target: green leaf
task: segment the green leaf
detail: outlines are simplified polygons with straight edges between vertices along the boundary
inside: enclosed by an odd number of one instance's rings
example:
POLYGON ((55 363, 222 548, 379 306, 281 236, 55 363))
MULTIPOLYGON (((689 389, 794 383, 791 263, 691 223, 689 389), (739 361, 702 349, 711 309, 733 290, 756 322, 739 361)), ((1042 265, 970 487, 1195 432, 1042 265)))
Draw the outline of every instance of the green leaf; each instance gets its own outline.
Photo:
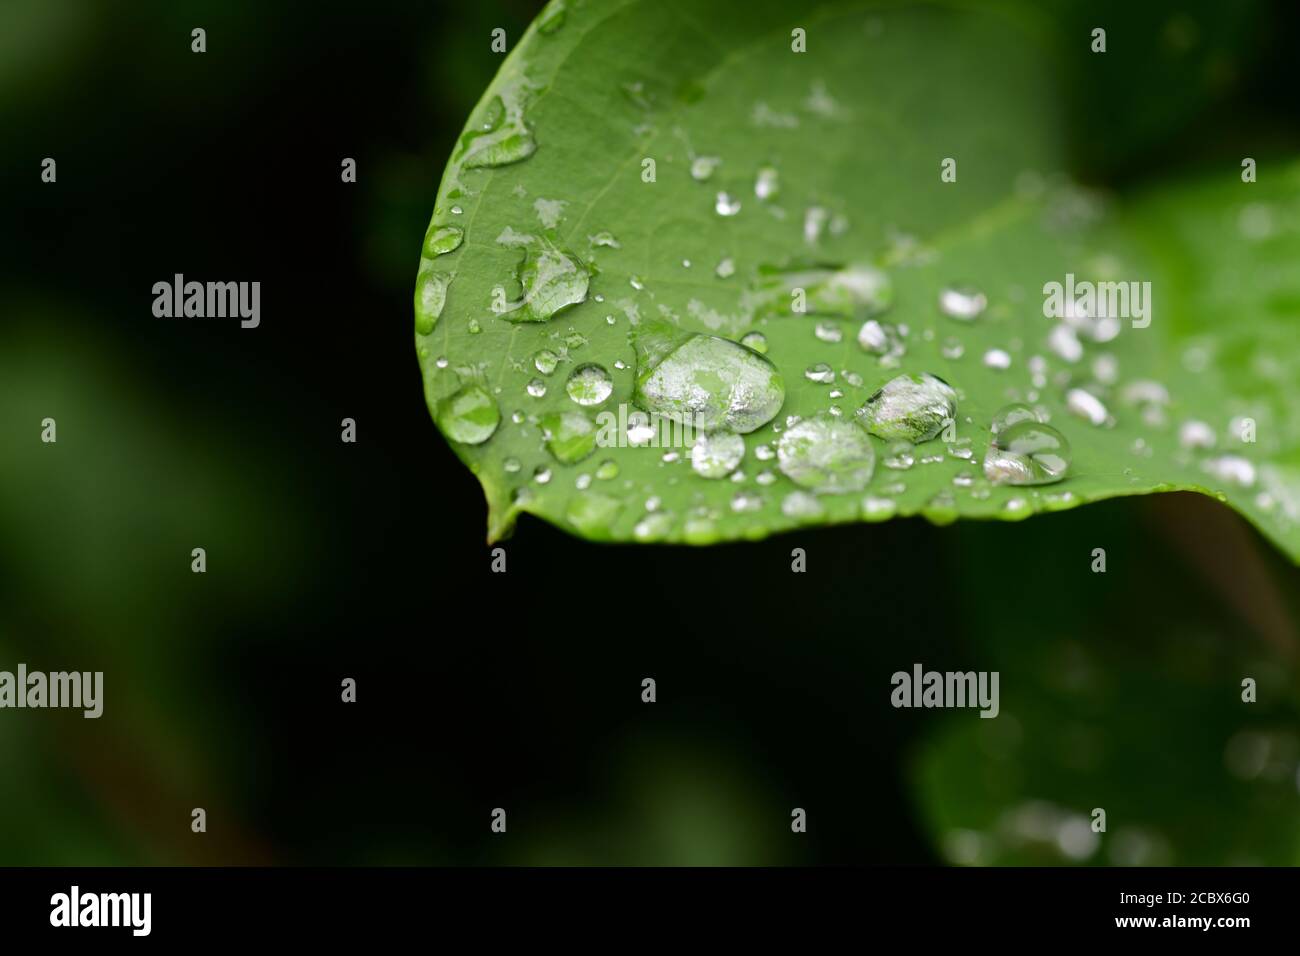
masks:
POLYGON ((709 542, 758 538, 809 523, 830 524, 921 514, 940 524, 962 517, 1015 519, 1120 495, 1187 489, 1222 496, 1295 558, 1300 557, 1300 392, 1286 323, 1300 305, 1299 168, 1262 157, 1259 183, 1243 184, 1235 164, 1125 202, 1075 186, 1058 94, 1057 37, 1032 13, 840 2, 798 12, 783 3, 668 2, 608 1, 549 8, 518 44, 472 115, 440 186, 416 289, 417 349, 434 418, 487 492, 490 539, 508 535, 519 513, 533 513, 592 540, 709 542), (1074 455, 1063 481, 1028 487, 988 482, 982 468, 995 414, 1011 402, 1025 402, 1064 436, 1074 455), (1074 281, 1151 283, 1149 319, 1073 320, 1083 338, 1045 315, 1045 285, 1074 281), (691 465, 692 424, 743 434, 744 456, 731 474, 713 441, 704 478, 691 465), (448 427, 447 401, 467 389, 498 404, 500 424, 493 429, 448 427), (929 375, 952 387, 956 419, 937 431, 947 402, 929 375), (875 436, 912 434, 915 448, 852 431, 869 426, 875 436), (637 410, 663 415, 638 432, 637 410), (684 447, 628 446, 632 436, 684 447), (940 178, 947 158, 956 159, 956 182, 940 178), (915 419, 905 408, 912 397, 929 403, 915 419))

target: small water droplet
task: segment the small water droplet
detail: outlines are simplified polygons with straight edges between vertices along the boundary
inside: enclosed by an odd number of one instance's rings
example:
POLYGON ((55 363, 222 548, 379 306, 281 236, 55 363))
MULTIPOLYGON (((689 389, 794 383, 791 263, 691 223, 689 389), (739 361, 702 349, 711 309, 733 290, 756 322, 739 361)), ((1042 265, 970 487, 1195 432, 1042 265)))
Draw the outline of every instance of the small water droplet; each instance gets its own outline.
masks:
POLYGON ((1204 471, 1219 480, 1244 488, 1252 487, 1256 481, 1256 469, 1253 463, 1239 455, 1225 454, 1205 461, 1202 466, 1204 471))
POLYGON ((715 270, 716 276, 720 278, 727 278, 735 273, 735 264, 732 258, 728 257, 720 260, 715 270))
POLYGON ((888 361, 895 361, 905 355, 905 346, 901 335, 896 326, 873 319, 869 319, 862 324, 857 336, 858 345, 865 351, 881 358, 883 365, 888 361))
POLYGON ((903 374, 892 379, 870 397, 858 411, 861 423, 870 433, 886 440, 905 440, 915 444, 932 439, 942 430, 946 422, 956 419, 956 392, 945 382, 936 376, 923 373, 919 375, 903 374))
POLYGON ((964 355, 965 347, 961 340, 951 336, 945 339, 941 347, 941 353, 944 358, 950 360, 958 360, 964 355))
POLYGON ((828 343, 833 344, 841 342, 843 337, 843 332, 841 328, 833 323, 829 322, 819 322, 815 327, 815 335, 818 340, 828 343))
POLYGON ((487 441, 495 431, 500 421, 500 412, 495 400, 485 387, 471 382, 437 403, 435 417, 440 429, 449 439, 464 444, 476 445, 487 441))
POLYGON ((782 513, 787 517, 801 521, 811 521, 816 520, 824 514, 824 508, 814 495, 801 491, 795 491, 786 495, 781 504, 782 513))
POLYGON ((1100 426, 1106 424, 1109 417, 1109 412, 1099 398, 1082 388, 1069 389, 1066 395, 1066 406, 1068 411, 1095 426, 1100 426))
POLYGON ((970 286, 949 286, 942 290, 939 297, 939 307, 945 316, 961 321, 972 321, 981 315, 987 306, 987 299, 983 292, 970 286))
POLYGON ((1217 440, 1214 429, 1205 422, 1197 420, 1188 420, 1181 425, 1179 432, 1179 442, 1181 447, 1190 450, 1214 448, 1217 440))
POLYGON ((534 470, 533 477, 533 481, 540 485, 544 485, 549 483, 552 477, 552 473, 550 469, 544 466, 539 466, 534 470))
POLYGON ((691 456, 693 470, 702 477, 713 479, 722 478, 736 469, 743 457, 745 449, 744 441, 740 435, 728 432, 701 433, 696 439, 691 456))
POLYGON ((554 372, 558 364, 558 357, 555 353, 548 349, 542 349, 536 353, 533 359, 533 364, 537 371, 545 375, 549 375, 554 372))
POLYGON ((612 392, 613 384, 609 373, 602 367, 596 364, 590 363, 576 367, 566 383, 566 390, 570 398, 579 405, 590 406, 599 404, 607 399, 612 392))
POLYGON ((731 197, 727 192, 719 192, 716 197, 715 206, 715 210, 718 215, 725 217, 735 216, 741 210, 741 203, 739 199, 731 197))
POLYGON ((754 191, 757 198, 764 201, 774 198, 779 191, 779 175, 776 167, 766 166, 759 169, 755 181, 754 191))
POLYGON ((884 521, 894 516, 897 512, 897 502, 892 499, 872 496, 868 496, 862 500, 862 516, 865 521, 872 522, 884 521))
POLYGON ((731 510, 738 513, 753 512, 761 509, 763 505, 763 498, 755 493, 743 491, 737 491, 730 501, 731 510))
POLYGON ((637 540, 643 542, 652 542, 661 540, 666 537, 671 528, 671 516, 661 512, 652 512, 641 519, 633 529, 633 533, 637 540))
POLYGON ((514 474, 520 471, 522 466, 519 460, 516 458, 511 457, 504 460, 503 464, 503 468, 506 473, 514 474))
POLYGON ((869 482, 874 469, 875 455, 869 438, 856 425, 823 414, 798 422, 783 433, 778 443, 777 455, 780 469, 797 484, 820 492, 837 493, 859 491, 869 482))
POLYGON ((527 385, 526 390, 529 395, 535 398, 541 398, 545 396, 547 392, 547 385, 540 379, 534 378, 527 385))
POLYGON ((595 472, 595 477, 599 480, 605 481, 617 478, 620 472, 618 464, 613 459, 605 459, 598 467, 595 472))
POLYGON ((620 243, 613 234, 607 231, 602 231, 588 237, 589 244, 594 247, 609 248, 617 249, 621 248, 620 243))
POLYGON ((819 363, 809 367, 805 371, 805 376, 808 380, 821 384, 828 384, 834 382, 835 378, 835 373, 831 367, 824 363, 819 363))
POLYGON ((996 484, 1023 485, 1049 484, 1064 478, 1071 462, 1070 444, 1061 433, 1051 426, 1032 420, 1021 419, 1001 428, 991 440, 984 462, 985 478, 996 484))
POLYGON ((1006 350, 994 348, 986 351, 983 357, 983 364, 988 368, 999 370, 1004 370, 1010 367, 1012 360, 1010 355, 1006 350))
POLYGON ((718 157, 708 156, 697 156, 692 161, 690 168, 690 174, 695 181, 702 182, 709 180, 713 175, 721 161, 718 157))
POLYGON ((805 242, 812 244, 816 243, 820 238, 828 218, 828 212, 823 208, 818 206, 808 207, 805 213, 803 231, 805 242))

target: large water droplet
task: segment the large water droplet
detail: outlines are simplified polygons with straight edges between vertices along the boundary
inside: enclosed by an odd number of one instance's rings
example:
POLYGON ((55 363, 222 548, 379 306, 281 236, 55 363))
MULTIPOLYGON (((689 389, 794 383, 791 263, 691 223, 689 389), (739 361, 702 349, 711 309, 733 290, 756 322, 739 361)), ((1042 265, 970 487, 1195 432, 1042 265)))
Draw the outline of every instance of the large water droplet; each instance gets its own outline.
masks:
POLYGON ((433 258, 451 252, 460 246, 463 240, 464 232, 460 227, 449 225, 435 225, 430 227, 426 237, 424 248, 426 257, 433 258))
POLYGON ((599 404, 607 399, 612 392, 613 384, 609 373, 602 367, 596 364, 584 364, 574 369, 566 384, 566 390, 570 398, 579 405, 590 406, 599 404))
POLYGON ((417 283, 415 298, 416 331, 423 336, 432 332, 445 306, 447 290, 450 280, 447 275, 433 272, 425 272, 420 277, 417 283))
POLYGON ((897 376, 868 398, 858 412, 861 424, 872 434, 886 440, 905 440, 915 444, 934 438, 956 414, 956 395, 953 389, 941 379, 927 373, 916 375, 905 374, 897 376))
POLYGON ((458 158, 465 168, 494 167, 521 161, 536 151, 536 143, 524 120, 524 90, 522 84, 518 84, 501 95, 493 97, 489 103, 479 128, 469 131, 462 136, 458 158))
POLYGON ((1035 485, 1053 483, 1064 478, 1070 465, 1071 455, 1069 443, 1061 433, 1051 426, 1032 420, 1020 420, 1002 428, 991 440, 984 462, 985 477, 993 483, 1015 485, 1035 485))
POLYGON ((500 421, 500 412, 495 400, 485 387, 471 382, 437 403, 435 417, 439 427, 446 436, 458 443, 476 445, 487 441, 495 431, 500 421))
POLYGON ((578 258, 544 239, 539 239, 527 250, 518 270, 517 278, 522 290, 522 300, 506 305, 503 317, 513 322, 530 321, 545 321, 565 309, 585 301, 589 283, 588 271, 578 258))
POLYGON ((777 453, 779 468, 797 484, 818 492, 841 493, 862 490, 870 480, 874 468, 875 454, 869 438, 854 424, 820 413, 815 417, 798 422, 783 433, 778 444, 777 453))
POLYGON ((725 477, 736 469, 743 457, 745 449, 744 439, 739 435, 728 432, 704 433, 698 436, 693 447, 691 458, 693 470, 702 477, 713 479, 725 477))
POLYGON ((742 434, 754 431, 774 418, 785 399, 784 379, 768 359, 727 339, 700 334, 688 334, 665 322, 653 322, 639 328, 636 336, 637 374, 633 400, 638 406, 650 412, 707 432, 723 428, 742 434))
POLYGON ((573 464, 588 457, 595 450, 598 431, 594 422, 584 414, 574 411, 564 411, 545 415, 541 422, 547 449, 561 464, 573 464))

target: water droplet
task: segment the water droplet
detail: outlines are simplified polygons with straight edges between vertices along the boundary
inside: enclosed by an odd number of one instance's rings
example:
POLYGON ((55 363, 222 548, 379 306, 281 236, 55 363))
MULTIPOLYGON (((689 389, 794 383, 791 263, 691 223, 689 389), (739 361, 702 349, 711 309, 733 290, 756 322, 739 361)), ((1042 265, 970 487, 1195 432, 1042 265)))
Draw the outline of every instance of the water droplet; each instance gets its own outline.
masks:
POLYGON ((536 148, 536 143, 524 120, 524 86, 518 83, 489 102, 479 128, 462 135, 458 157, 465 168, 495 167, 520 161, 532 155, 536 148))
POLYGON ((983 292, 970 286, 949 286, 942 290, 939 297, 939 306, 944 315, 962 321, 972 321, 982 314, 987 305, 987 299, 983 292))
POLYGON ((869 438, 855 425, 823 414, 797 423, 783 433, 778 443, 777 455, 780 469, 797 484, 820 492, 841 493, 862 490, 870 480, 874 467, 875 455, 869 438))
POLYGON ((471 382, 437 403, 435 417, 441 431, 451 440, 464 444, 476 445, 487 441, 495 431, 500 421, 500 412, 495 400, 485 387, 471 382))
POLYGON ((1226 454, 1205 461, 1202 466, 1205 472, 1219 480, 1245 488, 1252 487, 1256 481, 1256 470, 1254 464, 1241 456, 1226 454))
POLYGON ((1010 354, 1004 350, 995 348, 985 352, 983 359, 983 364, 989 368, 999 370, 1004 370, 1010 367, 1012 360, 1010 354))
POLYGON ((1066 406, 1068 411, 1096 426, 1105 425, 1109 417, 1109 412, 1099 398, 1081 388, 1069 389, 1066 395, 1066 406))
POLYGON ((541 379, 534 378, 527 385, 526 390, 529 395, 535 398, 541 398, 545 396, 547 391, 547 386, 541 379))
POLYGON ((945 359, 952 360, 958 360, 965 354, 965 347, 961 340, 951 336, 945 339, 941 347, 941 354, 945 359))
POLYGON ((619 249, 621 247, 619 242, 613 234, 607 231, 602 231, 588 237, 588 241, 591 246, 596 247, 619 249))
POLYGON ((432 258, 449 253, 459 247, 463 240, 464 232, 460 227, 449 225, 436 225, 431 226, 426 236, 424 249, 427 257, 432 258))
POLYGON ((953 389, 941 379, 925 372, 919 375, 900 375, 892 379, 870 397, 858 411, 861 423, 870 433, 886 440, 905 440, 915 444, 932 439, 942 430, 946 422, 956 418, 956 395, 953 389))
POLYGON ((850 265, 840 269, 820 268, 783 269, 760 267, 754 297, 761 308, 780 314, 788 314, 795 288, 804 290, 805 314, 851 319, 875 316, 887 310, 893 303, 893 286, 888 274, 872 266, 850 265))
POLYGON ((613 388, 612 380, 608 372, 601 366, 591 363, 577 366, 571 374, 566 384, 566 390, 570 398, 579 405, 590 406, 599 404, 608 398, 613 388))
POLYGON ((537 484, 544 485, 549 483, 552 477, 552 473, 550 469, 544 466, 539 466, 534 470, 533 479, 537 484))
POLYGON ((702 477, 711 479, 722 478, 736 469, 743 457, 745 449, 744 439, 739 435, 728 432, 701 433, 697 438, 693 447, 691 459, 694 471, 702 477))
POLYGON ((731 511, 739 513, 758 511, 764 506, 762 497, 752 492, 738 491, 732 498, 730 503, 731 511))
POLYGON ((913 445, 906 441, 892 442, 887 451, 887 456, 882 460, 885 467, 895 470, 908 470, 914 465, 913 445))
POLYGON ((801 491, 790 492, 782 501, 781 509, 784 516, 801 521, 812 521, 821 517, 825 509, 814 495, 801 491))
POLYGON ((766 166, 759 169, 755 181, 754 191, 757 198, 765 201, 775 197, 779 191, 779 175, 776 167, 766 166))
POLYGON ((719 261, 714 273, 720 278, 727 278, 734 274, 735 270, 734 260, 730 256, 719 261))
POLYGON ((522 289, 522 300, 508 304, 502 316, 512 322, 531 321, 545 321, 565 309, 585 301, 589 283, 589 273, 580 260, 544 239, 538 239, 526 251, 517 273, 517 279, 522 289))
POLYGON ((906 352, 902 337, 896 326, 873 319, 869 319, 862 324, 857 336, 858 345, 865 351, 878 356, 883 360, 897 360, 906 352))
POLYGON ((808 208, 805 213, 803 229, 805 241, 810 244, 816 243, 820 238, 828 218, 828 212, 822 207, 814 206, 808 208))
POLYGON ((558 364, 558 357, 555 353, 548 349, 542 349, 535 354, 533 361, 534 366, 537 371, 545 375, 549 375, 554 372, 558 364))
POLYGON ((619 476, 620 470, 618 464, 611 459, 605 459, 598 467, 595 472, 595 477, 599 480, 605 481, 614 479, 619 476))
POLYGON ((1034 411, 1025 404, 1014 403, 1003 407, 994 414, 991 424, 991 431, 994 436, 1009 427, 1023 421, 1037 421, 1037 417, 1034 411))
POLYGON ((720 158, 711 156, 697 156, 692 161, 690 168, 690 174, 697 182, 703 182, 710 179, 720 164, 720 158))
POLYGON ((640 408, 707 432, 723 428, 745 435, 772 420, 784 402, 785 390, 782 376, 764 356, 729 340, 708 335, 684 333, 666 322, 652 322, 640 327, 634 343, 638 360, 633 400, 640 408))
POLYGON ((718 215, 726 217, 730 217, 735 215, 741 210, 741 205, 740 200, 732 197, 726 192, 719 192, 716 197, 715 206, 715 210, 718 215))
POLYGON ((815 328, 815 335, 818 340, 832 344, 839 343, 843 337, 843 331, 839 326, 829 322, 818 322, 815 328))
POLYGON ((537 21, 537 30, 544 35, 549 35, 553 34, 562 27, 565 21, 567 12, 565 0, 553 0, 543 10, 537 21))
POLYGON ((1069 443, 1061 433, 1051 426, 1032 420, 1019 420, 1004 427, 991 439, 984 463, 985 478, 997 484, 1022 485, 1048 484, 1063 479, 1070 465, 1071 456, 1069 443))
POLYGON ((1214 448, 1216 442, 1216 435, 1214 429, 1205 422, 1197 420, 1188 420, 1181 425, 1179 432, 1179 442, 1181 447, 1189 450, 1214 448))
POLYGON ((638 541, 645 542, 652 542, 661 540, 666 537, 671 527, 671 518, 667 513, 649 513, 637 523, 633 530, 633 534, 638 541))
POLYGON ((522 466, 519 460, 516 458, 511 457, 504 460, 503 464, 503 468, 506 473, 514 474, 520 471, 522 466))
POLYGON ((598 433, 595 423, 585 415, 576 411, 565 411, 548 414, 542 418, 541 423, 548 451, 562 464, 572 464, 584 459, 594 452, 598 433))
POLYGON ((1083 347, 1074 329, 1065 324, 1059 324, 1054 327, 1047 340, 1047 347, 1054 353, 1069 363, 1077 363, 1083 356, 1083 347))
POLYGON ((862 500, 862 516, 865 521, 872 522, 884 521, 894 516, 897 512, 897 503, 893 499, 868 496, 862 500))
POLYGON ((741 344, 750 349, 761 354, 767 353, 767 341, 765 336, 760 332, 755 331, 748 333, 742 337, 741 344))
POLYGON ((587 535, 601 535, 607 533, 622 506, 618 499, 596 492, 586 492, 572 498, 566 508, 566 519, 581 532, 587 535))
POLYGON ((828 384, 834 382, 835 378, 835 374, 832 368, 828 365, 824 363, 819 363, 809 367, 805 371, 805 377, 809 380, 821 384, 828 384))
POLYGON ((418 279, 415 297, 416 331, 422 335, 428 335, 433 331, 445 305, 449 277, 443 274, 432 272, 425 272, 418 279))

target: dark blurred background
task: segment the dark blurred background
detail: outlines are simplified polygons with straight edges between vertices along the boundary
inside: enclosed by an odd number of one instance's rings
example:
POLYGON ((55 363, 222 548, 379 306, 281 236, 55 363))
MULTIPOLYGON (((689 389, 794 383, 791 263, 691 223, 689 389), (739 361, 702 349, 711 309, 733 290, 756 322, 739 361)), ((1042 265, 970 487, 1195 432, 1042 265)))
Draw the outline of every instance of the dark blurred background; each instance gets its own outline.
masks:
MULTIPOLYGON (((495 26, 515 42, 541 5, 524 2, 338 4, 55 0, 5 0, 0 9, 0 669, 105 671, 105 717, 62 711, 0 711, 0 864, 1300 863, 1300 739, 1296 607, 1300 574, 1227 509, 1194 495, 1122 500, 1021 523, 933 527, 919 520, 803 532, 757 544, 706 549, 595 547, 527 517, 507 545, 509 573, 490 574, 482 493, 429 421, 412 344, 411 289, 438 179, 465 118, 501 62, 488 45, 495 26), (891 709, 889 675, 918 661, 931 668, 1001 670, 1002 716, 891 709), (172 276, 262 282, 262 324, 153 318, 151 286, 172 276), (1107 809, 1108 832, 1088 835, 1092 808, 1107 809), (489 832, 492 808, 509 811, 507 835, 489 832), (790 833, 791 808, 808 810, 808 833, 790 833), (641 678, 657 679, 658 703, 640 703, 641 678), (341 158, 356 158, 358 183, 340 183, 341 158), (1245 676, 1259 680, 1259 703, 1240 702, 1245 676), (192 807, 207 809, 208 833, 190 832, 192 807), (808 573, 789 572, 794 546, 807 549, 808 573), (58 444, 40 443, 43 418, 57 419, 58 444), (358 703, 340 702, 342 678, 358 680, 358 703), (1090 573, 1094 547, 1107 548, 1108 573, 1090 573), (57 159, 57 184, 39 182, 44 157, 57 159), (193 547, 207 549, 208 572, 190 573, 193 547), (207 54, 190 53, 193 27, 207 30, 207 54), (357 444, 339 441, 343 417, 357 421, 357 444)), ((1191 163, 1243 126, 1280 148, 1295 147, 1294 7, 1281 3, 1048 6, 1083 29, 1103 14, 1130 31, 1111 27, 1110 79, 1066 87, 1072 100, 1111 129, 1079 128, 1077 176, 1122 191, 1173 154, 1191 163)))

